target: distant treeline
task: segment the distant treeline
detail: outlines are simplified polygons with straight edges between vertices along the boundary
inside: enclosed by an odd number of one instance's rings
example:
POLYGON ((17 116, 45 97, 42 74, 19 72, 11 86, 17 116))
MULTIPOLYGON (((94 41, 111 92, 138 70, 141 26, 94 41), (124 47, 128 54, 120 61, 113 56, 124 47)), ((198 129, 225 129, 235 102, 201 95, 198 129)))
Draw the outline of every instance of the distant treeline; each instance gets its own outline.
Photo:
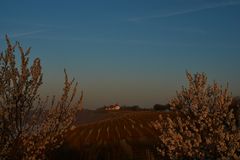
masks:
MULTIPOLYGON (((125 110, 134 111, 148 110, 161 111, 170 111, 170 104, 168 103, 166 104, 154 104, 152 108, 145 108, 141 107, 138 105, 124 105, 119 107, 121 107, 120 110, 124 110, 127 111, 125 110)), ((234 112, 235 115, 239 115, 239 122, 238 122, 240 126, 240 111, 238 110, 236 110, 236 108, 240 108, 236 106, 240 106, 240 97, 238 96, 236 97, 234 97, 232 101, 231 107, 233 108, 234 112)), ((101 107, 95 110, 105 110, 105 106, 101 107)))
MULTIPOLYGON (((141 107, 138 105, 126 105, 120 106, 120 110, 127 111, 145 111, 149 110, 162 111, 169 111, 170 109, 170 105, 168 104, 156 104, 151 108, 145 108, 141 107)), ((95 109, 98 111, 105 110, 106 106, 104 106, 102 107, 95 109)))
POLYGON ((153 107, 154 110, 159 111, 169 111, 170 109, 170 105, 168 104, 163 104, 165 105, 161 104, 155 104, 153 107))
POLYGON ((142 108, 138 105, 126 106, 128 105, 123 105, 122 107, 121 105, 121 110, 130 110, 134 111, 141 110, 147 110, 143 108, 142 108))
POLYGON ((142 110, 148 110, 163 111, 169 111, 170 109, 170 105, 168 104, 156 104, 151 108, 143 108, 138 105, 128 106, 121 106, 121 110, 131 110, 135 111, 142 110))

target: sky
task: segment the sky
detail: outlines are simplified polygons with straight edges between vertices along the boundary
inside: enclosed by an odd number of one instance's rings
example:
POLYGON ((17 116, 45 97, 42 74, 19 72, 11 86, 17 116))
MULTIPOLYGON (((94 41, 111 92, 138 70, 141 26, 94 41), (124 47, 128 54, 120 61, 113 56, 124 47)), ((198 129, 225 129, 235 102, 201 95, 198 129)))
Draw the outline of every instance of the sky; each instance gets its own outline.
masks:
POLYGON ((228 81, 231 92, 235 96, 240 95, 240 19, 240 0, 117 0, 90 0, 86 1, 80 0, 20 0, 0 1, 0 50, 4 50, 6 44, 3 36, 7 34, 13 42, 19 41, 24 48, 31 47, 31 59, 40 57, 43 68, 43 84, 40 91, 42 95, 56 95, 61 94, 64 80, 64 68, 66 68, 69 76, 75 78, 80 84, 79 89, 84 91, 84 107, 91 109, 115 103, 122 105, 139 105, 143 107, 151 107, 157 103, 165 104, 176 95, 176 91, 181 89, 181 85, 187 85, 185 74, 186 69, 191 73, 206 72, 210 85, 214 80, 226 87, 228 81))

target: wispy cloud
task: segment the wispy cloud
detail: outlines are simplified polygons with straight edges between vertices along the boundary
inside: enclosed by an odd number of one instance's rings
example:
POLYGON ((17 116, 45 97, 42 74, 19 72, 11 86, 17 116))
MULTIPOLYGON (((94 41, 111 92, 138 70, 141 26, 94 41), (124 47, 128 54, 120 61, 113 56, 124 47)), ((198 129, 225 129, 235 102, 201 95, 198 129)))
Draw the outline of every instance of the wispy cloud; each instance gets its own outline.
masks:
POLYGON ((35 24, 27 24, 30 25, 35 26, 43 28, 56 29, 70 29, 73 28, 68 25, 59 25, 47 24, 41 23, 37 23, 35 24))
POLYGON ((20 37, 32 35, 46 31, 44 30, 37 30, 35 31, 31 31, 27 32, 17 33, 9 34, 9 35, 11 38, 20 37))
MULTIPOLYGON (((47 30, 37 30, 33 31, 24 32, 16 33, 7 33, 7 34, 10 38, 14 38, 28 36, 32 36, 39 33, 45 32, 47 30)), ((1 35, 0 40, 5 38, 2 36, 1 35)))
POLYGON ((240 1, 233 1, 229 2, 219 3, 215 4, 207 5, 197 8, 188 9, 180 11, 178 11, 162 14, 146 16, 132 18, 128 19, 129 21, 136 22, 144 20, 159 18, 164 18, 171 17, 175 16, 188 14, 201 11, 206 10, 218 8, 230 6, 240 5, 240 1))

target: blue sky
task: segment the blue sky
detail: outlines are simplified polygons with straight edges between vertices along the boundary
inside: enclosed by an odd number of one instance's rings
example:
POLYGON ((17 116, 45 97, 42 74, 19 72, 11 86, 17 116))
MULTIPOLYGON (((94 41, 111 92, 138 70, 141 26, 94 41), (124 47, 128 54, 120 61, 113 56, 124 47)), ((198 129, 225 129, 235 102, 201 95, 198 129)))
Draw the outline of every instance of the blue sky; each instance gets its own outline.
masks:
POLYGON ((24 48, 32 46, 32 58, 40 57, 43 65, 44 79, 44 84, 41 89, 43 95, 59 94, 63 85, 63 69, 67 68, 68 74, 80 82, 80 87, 85 91, 85 108, 95 108, 117 102, 128 105, 138 104, 144 107, 151 107, 156 103, 165 103, 175 96, 175 91, 180 89, 181 85, 185 85, 185 70, 192 72, 206 72, 209 78, 210 83, 214 80, 224 85, 228 82, 233 95, 240 95, 240 76, 239 72, 240 64, 240 0, 123 0, 79 1, 61 0, 40 0, 28 0, 16 1, 0 1, 0 33, 1 51, 5 47, 4 35, 8 34, 12 41, 20 41, 24 48))

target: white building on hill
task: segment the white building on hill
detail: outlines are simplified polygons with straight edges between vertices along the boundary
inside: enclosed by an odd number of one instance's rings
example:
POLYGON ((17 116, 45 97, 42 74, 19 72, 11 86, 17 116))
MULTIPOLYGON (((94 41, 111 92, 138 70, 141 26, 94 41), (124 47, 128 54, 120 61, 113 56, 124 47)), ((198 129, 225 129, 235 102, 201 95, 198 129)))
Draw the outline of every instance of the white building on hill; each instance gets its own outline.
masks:
POLYGON ((115 105, 106 106, 105 109, 106 110, 120 110, 120 106, 117 104, 113 104, 115 105))

